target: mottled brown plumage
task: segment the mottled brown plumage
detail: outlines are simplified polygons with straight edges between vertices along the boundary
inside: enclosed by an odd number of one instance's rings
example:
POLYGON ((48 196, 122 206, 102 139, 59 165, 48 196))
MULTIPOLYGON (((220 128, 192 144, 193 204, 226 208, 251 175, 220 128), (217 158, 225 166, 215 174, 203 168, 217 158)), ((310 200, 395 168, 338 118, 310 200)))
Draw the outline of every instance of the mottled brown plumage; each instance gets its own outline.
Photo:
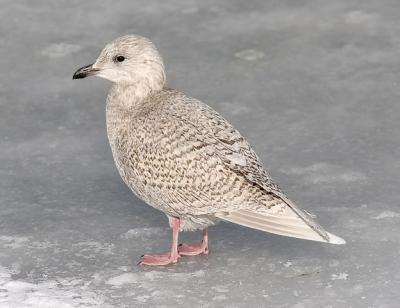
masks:
POLYGON ((242 136, 212 109, 200 102, 174 90, 164 89, 153 94, 122 116, 123 112, 115 106, 119 91, 130 91, 127 87, 114 86, 109 97, 107 105, 107 122, 109 139, 118 170, 127 185, 141 198, 150 205, 164 212, 170 216, 181 217, 181 228, 189 230, 202 229, 217 221, 215 214, 254 207, 260 204, 270 207, 283 201, 256 184, 256 181, 263 181, 264 185, 273 191, 280 192, 279 188, 273 183, 268 175, 262 168, 257 157, 242 136), (121 117, 127 120, 120 121, 121 117))
POLYGON ((107 126, 108 136, 114 159, 119 172, 124 181, 133 192, 151 206, 164 212, 170 217, 180 218, 180 230, 204 229, 222 219, 258 229, 284 235, 339 244, 345 241, 328 233, 307 214, 290 201, 273 181, 262 165, 259 159, 243 136, 215 111, 205 104, 180 92, 166 87, 164 66, 161 58, 153 44, 146 39, 138 36, 125 36, 106 46, 95 63, 84 71, 77 71, 75 78, 81 78, 85 75, 96 74, 112 81, 113 85, 107 99, 107 126))

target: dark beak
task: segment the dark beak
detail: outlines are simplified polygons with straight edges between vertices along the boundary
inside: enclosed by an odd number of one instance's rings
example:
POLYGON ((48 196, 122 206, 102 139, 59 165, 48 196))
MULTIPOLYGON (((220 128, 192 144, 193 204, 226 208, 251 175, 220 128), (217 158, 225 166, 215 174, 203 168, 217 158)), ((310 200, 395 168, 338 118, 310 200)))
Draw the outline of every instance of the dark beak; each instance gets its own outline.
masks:
POLYGON ((73 77, 73 79, 80 79, 93 75, 95 75, 99 70, 93 68, 93 64, 89 64, 91 65, 88 65, 78 69, 74 74, 73 77))

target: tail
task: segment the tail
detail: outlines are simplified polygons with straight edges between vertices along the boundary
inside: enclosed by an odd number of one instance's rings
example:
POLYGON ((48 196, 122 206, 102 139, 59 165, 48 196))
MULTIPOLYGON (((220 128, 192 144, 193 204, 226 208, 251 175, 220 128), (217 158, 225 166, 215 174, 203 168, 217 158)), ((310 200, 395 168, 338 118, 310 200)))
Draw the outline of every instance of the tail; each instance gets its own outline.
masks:
POLYGON ((276 234, 291 237, 328 243, 341 245, 346 243, 344 239, 327 232, 313 220, 310 215, 300 209, 290 201, 296 209, 286 203, 282 203, 282 205, 275 205, 280 207, 279 210, 272 211, 267 209, 260 211, 260 209, 254 210, 249 210, 245 209, 227 213, 219 213, 215 215, 220 219, 251 228, 276 234))

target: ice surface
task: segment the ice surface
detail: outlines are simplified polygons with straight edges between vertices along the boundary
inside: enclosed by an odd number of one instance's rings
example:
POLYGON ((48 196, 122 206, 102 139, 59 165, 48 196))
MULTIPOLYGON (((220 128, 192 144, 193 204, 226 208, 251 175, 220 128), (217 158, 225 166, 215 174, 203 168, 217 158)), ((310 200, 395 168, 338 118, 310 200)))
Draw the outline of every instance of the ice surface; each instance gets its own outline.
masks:
POLYGON ((257 50, 251 49, 246 49, 235 53, 235 56, 241 59, 243 59, 249 61, 255 61, 263 58, 266 55, 262 52, 257 50))
MULTIPOLYGON (((400 1, 344 1, 237 1, 160 1, 20 1, 2 0, 0 14, 0 109, 0 307, 188 307, 195 303, 197 307, 347 307, 397 307, 400 300, 400 193, 400 138, 400 77, 398 70, 400 55, 400 1), (105 134, 104 107, 109 83, 99 79, 72 81, 72 74, 79 67, 93 62, 104 44, 116 37, 128 33, 138 33, 152 38, 164 56, 170 85, 207 102, 232 122, 250 141, 274 178, 297 204, 316 215, 325 229, 347 240, 347 245, 333 245, 286 238, 223 223, 210 229, 210 255, 182 258, 176 266, 153 269, 137 267, 139 256, 147 252, 163 252, 169 248, 168 222, 164 215, 143 204, 124 185, 116 172, 105 134)), ((201 234, 185 233, 183 241, 197 241, 201 234)))
POLYGON ((400 218, 400 213, 391 211, 385 210, 378 215, 374 217, 371 218, 376 219, 385 219, 396 218, 400 218))
POLYGON ((13 277, 12 271, 0 266, 0 307, 6 308, 27 307, 31 307, 52 308, 57 307, 61 308, 82 307, 95 307, 93 306, 112 307, 105 303, 105 298, 95 292, 88 290, 81 280, 53 280, 47 279, 41 282, 31 283, 13 277))
POLYGON ((61 42, 56 44, 51 44, 44 48, 41 53, 45 56, 52 58, 64 57, 76 52, 80 51, 82 48, 78 45, 61 42))
POLYGON ((124 284, 135 283, 139 282, 138 281, 137 275, 133 273, 126 273, 110 278, 106 283, 110 285, 116 286, 120 286, 124 284))

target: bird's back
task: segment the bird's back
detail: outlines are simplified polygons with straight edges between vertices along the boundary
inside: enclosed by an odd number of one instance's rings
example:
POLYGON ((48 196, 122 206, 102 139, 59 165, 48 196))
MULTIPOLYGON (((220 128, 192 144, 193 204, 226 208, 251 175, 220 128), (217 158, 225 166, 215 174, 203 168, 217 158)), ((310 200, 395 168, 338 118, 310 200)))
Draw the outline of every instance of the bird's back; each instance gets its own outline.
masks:
POLYGON ((115 160, 122 177, 131 189, 149 204, 170 214, 189 215, 204 215, 242 206, 245 202, 253 202, 258 198, 272 199, 264 194, 260 187, 255 186, 235 171, 235 164, 246 164, 250 172, 264 180, 265 184, 278 190, 262 167, 257 157, 243 137, 226 121, 208 106, 177 91, 166 89, 153 95, 130 110, 123 110, 116 104, 109 101, 107 109, 107 119, 108 133, 115 160), (238 153, 243 150, 247 150, 246 157, 238 153), (250 159, 253 165, 247 164, 250 159), (215 140, 216 136, 222 141, 215 140), (231 164, 231 169, 226 164, 231 164))

